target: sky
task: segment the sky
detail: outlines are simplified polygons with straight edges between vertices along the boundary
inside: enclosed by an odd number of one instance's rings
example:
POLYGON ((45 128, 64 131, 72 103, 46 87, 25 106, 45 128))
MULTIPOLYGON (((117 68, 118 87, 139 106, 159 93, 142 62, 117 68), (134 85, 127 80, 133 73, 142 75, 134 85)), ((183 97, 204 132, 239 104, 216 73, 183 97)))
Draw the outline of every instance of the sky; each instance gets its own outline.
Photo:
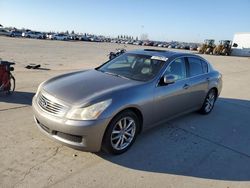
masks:
POLYGON ((250 0, 156 0, 65 0, 0 0, 0 23, 4 26, 13 26, 19 28, 27 28, 42 31, 73 31, 83 33, 99 34, 114 37, 118 35, 140 36, 147 33, 149 39, 153 40, 172 41, 202 42, 204 39, 211 38, 216 40, 229 39, 233 39, 233 35, 238 32, 250 32, 250 0))

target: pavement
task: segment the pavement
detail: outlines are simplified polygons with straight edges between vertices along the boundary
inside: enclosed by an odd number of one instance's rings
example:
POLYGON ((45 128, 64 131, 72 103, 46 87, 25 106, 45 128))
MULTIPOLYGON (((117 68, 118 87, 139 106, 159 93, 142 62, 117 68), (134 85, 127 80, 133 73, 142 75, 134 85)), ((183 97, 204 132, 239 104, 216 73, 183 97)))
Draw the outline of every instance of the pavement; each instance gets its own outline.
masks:
MULTIPOLYGON (((230 57, 203 55, 217 69, 223 74, 223 90, 212 113, 205 116, 196 113, 192 113, 175 119, 152 129, 140 135, 131 149, 122 155, 112 156, 101 152, 93 153, 78 151, 56 143, 45 136, 39 131, 34 122, 31 107, 31 100, 39 84, 43 81, 57 75, 81 69, 93 68, 107 61, 109 52, 125 46, 110 43, 72 42, 36 40, 32 39, 20 39, 0 37, 0 59, 16 62, 14 74, 16 81, 16 92, 11 96, 0 95, 0 187, 116 187, 179 187, 191 188, 198 187, 221 187, 225 188, 232 187, 250 187, 250 59, 241 57, 230 57), (23 67, 31 62, 41 64, 41 69, 35 70, 28 70, 23 67)), ((127 45, 127 50, 143 47, 127 45)))

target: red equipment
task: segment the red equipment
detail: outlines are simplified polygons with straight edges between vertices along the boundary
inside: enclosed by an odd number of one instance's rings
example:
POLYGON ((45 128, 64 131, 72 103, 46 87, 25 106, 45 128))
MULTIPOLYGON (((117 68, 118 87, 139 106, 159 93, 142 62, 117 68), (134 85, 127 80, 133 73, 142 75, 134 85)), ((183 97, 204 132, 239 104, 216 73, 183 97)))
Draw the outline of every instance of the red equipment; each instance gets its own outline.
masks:
POLYGON ((15 79, 11 73, 14 69, 14 67, 10 66, 15 64, 16 63, 5 61, 0 61, 0 91, 6 91, 8 93, 13 92, 15 88, 15 79))

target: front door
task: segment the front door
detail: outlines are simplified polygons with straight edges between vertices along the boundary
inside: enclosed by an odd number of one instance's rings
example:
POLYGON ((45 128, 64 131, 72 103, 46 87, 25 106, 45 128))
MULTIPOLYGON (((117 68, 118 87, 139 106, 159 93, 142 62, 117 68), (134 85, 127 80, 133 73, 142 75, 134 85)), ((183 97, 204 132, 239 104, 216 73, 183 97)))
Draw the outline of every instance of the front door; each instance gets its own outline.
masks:
POLYGON ((184 58, 179 58, 172 61, 166 69, 164 75, 173 75, 176 77, 176 81, 174 83, 166 85, 162 84, 158 84, 158 85, 155 89, 155 99, 154 114, 155 122, 160 122, 165 120, 186 110, 187 110, 190 105, 189 96, 189 88, 187 76, 186 62, 185 62, 184 58))

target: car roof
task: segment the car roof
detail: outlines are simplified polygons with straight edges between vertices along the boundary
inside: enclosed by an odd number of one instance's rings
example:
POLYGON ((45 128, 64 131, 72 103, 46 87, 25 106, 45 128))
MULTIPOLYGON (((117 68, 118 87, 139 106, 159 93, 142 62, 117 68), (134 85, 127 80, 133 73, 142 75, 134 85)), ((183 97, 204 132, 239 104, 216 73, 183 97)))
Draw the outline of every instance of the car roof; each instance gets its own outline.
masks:
POLYGON ((142 49, 138 50, 128 51, 128 53, 140 54, 141 55, 158 56, 162 56, 167 58, 170 59, 181 56, 188 56, 201 57, 199 56, 194 55, 196 54, 189 53, 177 52, 165 50, 151 49, 143 49, 141 50, 142 49))

